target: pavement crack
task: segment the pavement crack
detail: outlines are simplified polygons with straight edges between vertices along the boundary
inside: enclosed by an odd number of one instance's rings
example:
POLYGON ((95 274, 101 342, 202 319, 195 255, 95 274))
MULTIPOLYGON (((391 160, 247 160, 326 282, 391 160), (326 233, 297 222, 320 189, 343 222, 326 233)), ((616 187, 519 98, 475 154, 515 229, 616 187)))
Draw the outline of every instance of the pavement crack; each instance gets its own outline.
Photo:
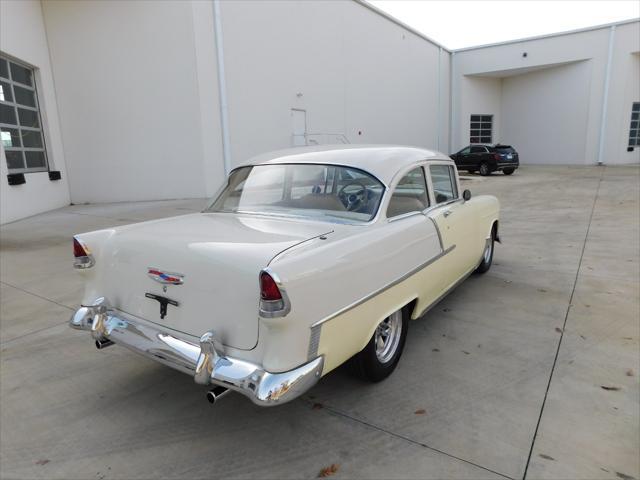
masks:
POLYGON ((603 166, 598 182, 592 205, 590 214, 583 242, 580 256, 572 288, 564 318, 563 324, 560 333, 555 355, 544 396, 530 448, 522 480, 526 480, 529 467, 542 418, 546 404, 547 399, 555 370, 566 328, 567 321, 570 313, 576 288, 582 265, 584 255, 589 235, 594 213, 605 171, 603 166))
MULTIPOLYGON (((345 418, 393 437, 427 449, 465 463, 510 480, 514 480, 513 478, 491 469, 452 454, 439 449, 422 442, 417 441, 403 435, 391 431, 366 421, 350 415, 325 404, 322 404, 322 410, 329 412, 331 414, 345 418)), ((316 403, 305 398, 302 400, 312 405, 316 403)))
POLYGON ((61 307, 74 311, 75 308, 55 301, 46 297, 40 295, 4 281, 0 281, 0 283, 28 294, 36 297, 51 303, 53 303, 61 307))

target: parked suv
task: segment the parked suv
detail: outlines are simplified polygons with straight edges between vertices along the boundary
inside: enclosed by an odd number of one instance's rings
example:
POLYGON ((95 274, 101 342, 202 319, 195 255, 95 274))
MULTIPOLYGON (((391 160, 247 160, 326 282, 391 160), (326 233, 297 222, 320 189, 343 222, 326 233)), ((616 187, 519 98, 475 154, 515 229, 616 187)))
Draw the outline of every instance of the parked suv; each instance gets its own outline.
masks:
POLYGON ((485 176, 494 171, 501 171, 506 175, 511 175, 519 166, 519 159, 518 154, 513 147, 508 145, 494 144, 473 144, 464 148, 458 152, 449 156, 454 160, 458 170, 466 170, 471 173, 478 171, 481 175, 485 176))

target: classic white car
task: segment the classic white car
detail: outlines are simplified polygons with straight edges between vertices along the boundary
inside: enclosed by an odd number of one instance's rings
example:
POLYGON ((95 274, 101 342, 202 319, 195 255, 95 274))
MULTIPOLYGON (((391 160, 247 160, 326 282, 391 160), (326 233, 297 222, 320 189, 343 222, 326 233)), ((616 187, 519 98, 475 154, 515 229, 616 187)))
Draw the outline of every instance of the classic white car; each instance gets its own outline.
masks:
POLYGON ((461 189, 455 164, 443 154, 416 148, 388 146, 322 147, 297 148, 259 156, 232 171, 220 194, 207 209, 199 213, 85 233, 74 237, 75 266, 87 280, 82 305, 70 319, 71 327, 90 331, 99 350, 115 343, 191 375, 197 383, 211 386, 206 396, 212 403, 231 390, 240 392, 259 405, 276 405, 292 400, 311 388, 320 378, 348 360, 354 372, 371 381, 381 381, 395 369, 403 349, 410 319, 417 319, 471 273, 487 271, 491 265, 498 229, 499 203, 494 196, 473 197, 461 189))

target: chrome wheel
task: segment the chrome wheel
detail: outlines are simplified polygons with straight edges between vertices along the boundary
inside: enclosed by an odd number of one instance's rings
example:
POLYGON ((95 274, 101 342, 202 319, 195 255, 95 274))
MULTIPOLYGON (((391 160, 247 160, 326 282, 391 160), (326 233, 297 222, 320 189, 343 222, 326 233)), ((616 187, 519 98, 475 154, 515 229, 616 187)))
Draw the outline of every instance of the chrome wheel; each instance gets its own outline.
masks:
POLYGON ((483 260, 485 264, 487 264, 491 261, 493 252, 493 239, 489 239, 483 255, 483 260))
POLYGON ((378 360, 382 363, 387 363, 393 358, 397 350, 402 335, 402 311, 398 310, 381 322, 377 327, 375 333, 375 349, 378 360))

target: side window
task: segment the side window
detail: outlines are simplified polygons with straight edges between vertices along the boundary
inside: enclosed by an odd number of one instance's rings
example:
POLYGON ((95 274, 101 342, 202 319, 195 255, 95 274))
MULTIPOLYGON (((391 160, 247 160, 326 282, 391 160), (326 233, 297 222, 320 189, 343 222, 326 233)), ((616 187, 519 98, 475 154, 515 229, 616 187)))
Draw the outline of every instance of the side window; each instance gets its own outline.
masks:
POLYGON ((387 217, 390 218, 407 213, 425 210, 429 205, 426 182, 422 167, 418 167, 407 173, 399 182, 395 188, 389 203, 387 211, 387 217))
POLYGON ((460 153, 464 155, 469 154, 470 152, 470 147, 465 147, 467 148, 463 149, 460 153))
POLYGON ((471 153, 486 153, 486 149, 483 147, 477 146, 473 146, 475 147, 471 147, 471 153))
POLYGON ((455 178, 455 173, 452 166, 445 165, 431 165, 430 170, 431 178, 433 186, 436 203, 443 203, 458 198, 457 186, 455 178))

